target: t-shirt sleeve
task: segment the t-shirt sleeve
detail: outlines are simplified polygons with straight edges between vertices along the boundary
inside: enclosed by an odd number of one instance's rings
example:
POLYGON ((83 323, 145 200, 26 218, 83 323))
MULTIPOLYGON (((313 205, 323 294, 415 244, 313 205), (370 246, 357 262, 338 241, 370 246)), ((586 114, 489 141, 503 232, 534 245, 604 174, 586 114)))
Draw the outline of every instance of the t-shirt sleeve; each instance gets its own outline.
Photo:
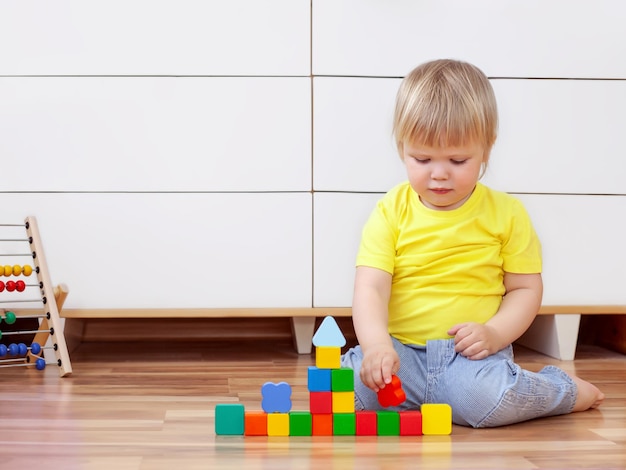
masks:
POLYGON ((377 268, 392 274, 394 273, 394 263, 396 247, 397 229, 394 229, 393 216, 392 212, 383 199, 379 201, 367 220, 362 231, 361 240, 356 260, 356 266, 365 266, 377 268))
POLYGON ((529 216, 526 210, 520 201, 516 200, 512 206, 509 226, 508 235, 503 242, 502 250, 503 268, 505 272, 523 274, 541 273, 542 269, 542 254, 540 241, 536 233, 529 216))

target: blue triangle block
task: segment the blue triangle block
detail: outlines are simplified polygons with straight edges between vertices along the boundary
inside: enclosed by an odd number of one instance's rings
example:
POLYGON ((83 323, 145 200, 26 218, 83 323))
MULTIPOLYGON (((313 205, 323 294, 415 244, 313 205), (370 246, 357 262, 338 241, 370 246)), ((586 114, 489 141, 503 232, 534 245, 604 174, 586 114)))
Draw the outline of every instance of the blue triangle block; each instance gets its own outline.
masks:
POLYGON ((346 340, 336 322, 332 316, 326 316, 312 339, 313 344, 317 347, 342 347, 346 345, 346 340))

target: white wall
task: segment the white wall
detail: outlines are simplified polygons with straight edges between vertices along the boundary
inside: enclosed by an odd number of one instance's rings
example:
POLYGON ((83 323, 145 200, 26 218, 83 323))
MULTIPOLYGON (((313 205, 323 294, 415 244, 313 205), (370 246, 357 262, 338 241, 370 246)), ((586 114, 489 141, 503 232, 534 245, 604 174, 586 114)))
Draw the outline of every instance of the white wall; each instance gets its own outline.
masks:
POLYGON ((499 101, 501 128, 485 183, 520 196, 530 211, 542 239, 545 255, 546 304, 626 303, 624 230, 626 209, 626 162, 622 143, 626 119, 626 33, 622 32, 626 6, 612 0, 503 3, 497 0, 396 1, 330 0, 186 0, 78 1, 0 0, 0 140, 2 223, 37 216, 53 281, 69 284, 68 308, 349 306, 351 301, 354 259, 362 225, 378 197, 405 176, 392 144, 390 123, 395 92, 402 76, 423 60, 450 56, 474 62, 490 76, 499 101))

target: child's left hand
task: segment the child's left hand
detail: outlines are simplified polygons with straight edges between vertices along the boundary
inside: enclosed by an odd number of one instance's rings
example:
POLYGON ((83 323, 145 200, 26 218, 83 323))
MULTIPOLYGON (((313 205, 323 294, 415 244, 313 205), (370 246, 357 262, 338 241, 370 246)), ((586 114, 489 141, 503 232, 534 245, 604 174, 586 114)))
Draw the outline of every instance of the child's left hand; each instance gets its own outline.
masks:
POLYGON ((455 351, 471 360, 478 360, 483 359, 497 352, 501 341, 496 330, 484 324, 472 322, 468 322, 453 326, 447 333, 455 339, 455 351))

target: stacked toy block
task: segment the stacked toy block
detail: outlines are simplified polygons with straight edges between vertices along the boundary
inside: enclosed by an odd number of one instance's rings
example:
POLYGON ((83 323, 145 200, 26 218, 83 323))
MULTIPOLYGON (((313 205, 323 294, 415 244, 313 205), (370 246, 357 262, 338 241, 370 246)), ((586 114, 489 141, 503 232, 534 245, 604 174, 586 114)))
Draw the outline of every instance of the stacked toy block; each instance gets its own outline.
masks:
POLYGON ((341 368, 341 347, 345 345, 345 339, 332 317, 326 317, 313 337, 316 354, 316 365, 308 368, 308 387, 310 399, 310 411, 313 417, 312 435, 355 435, 356 427, 354 401, 354 370, 347 368, 341 368))
MULTIPOLYGON (((361 436, 399 436, 446 435, 451 433, 452 411, 448 404, 422 404, 420 411, 355 411, 354 400, 354 370, 340 366, 341 350, 346 340, 332 317, 326 317, 313 337, 313 343, 316 349, 316 365, 309 367, 307 381, 310 400, 308 411, 291 411, 291 387, 285 382, 276 383, 268 382, 261 387, 263 411, 246 411, 242 404, 218 404, 215 408, 215 434, 220 435, 273 436, 337 436, 342 435, 361 436)), ((391 383, 379 392, 378 398, 383 407, 397 406, 406 399, 399 380, 395 375, 391 383)))

